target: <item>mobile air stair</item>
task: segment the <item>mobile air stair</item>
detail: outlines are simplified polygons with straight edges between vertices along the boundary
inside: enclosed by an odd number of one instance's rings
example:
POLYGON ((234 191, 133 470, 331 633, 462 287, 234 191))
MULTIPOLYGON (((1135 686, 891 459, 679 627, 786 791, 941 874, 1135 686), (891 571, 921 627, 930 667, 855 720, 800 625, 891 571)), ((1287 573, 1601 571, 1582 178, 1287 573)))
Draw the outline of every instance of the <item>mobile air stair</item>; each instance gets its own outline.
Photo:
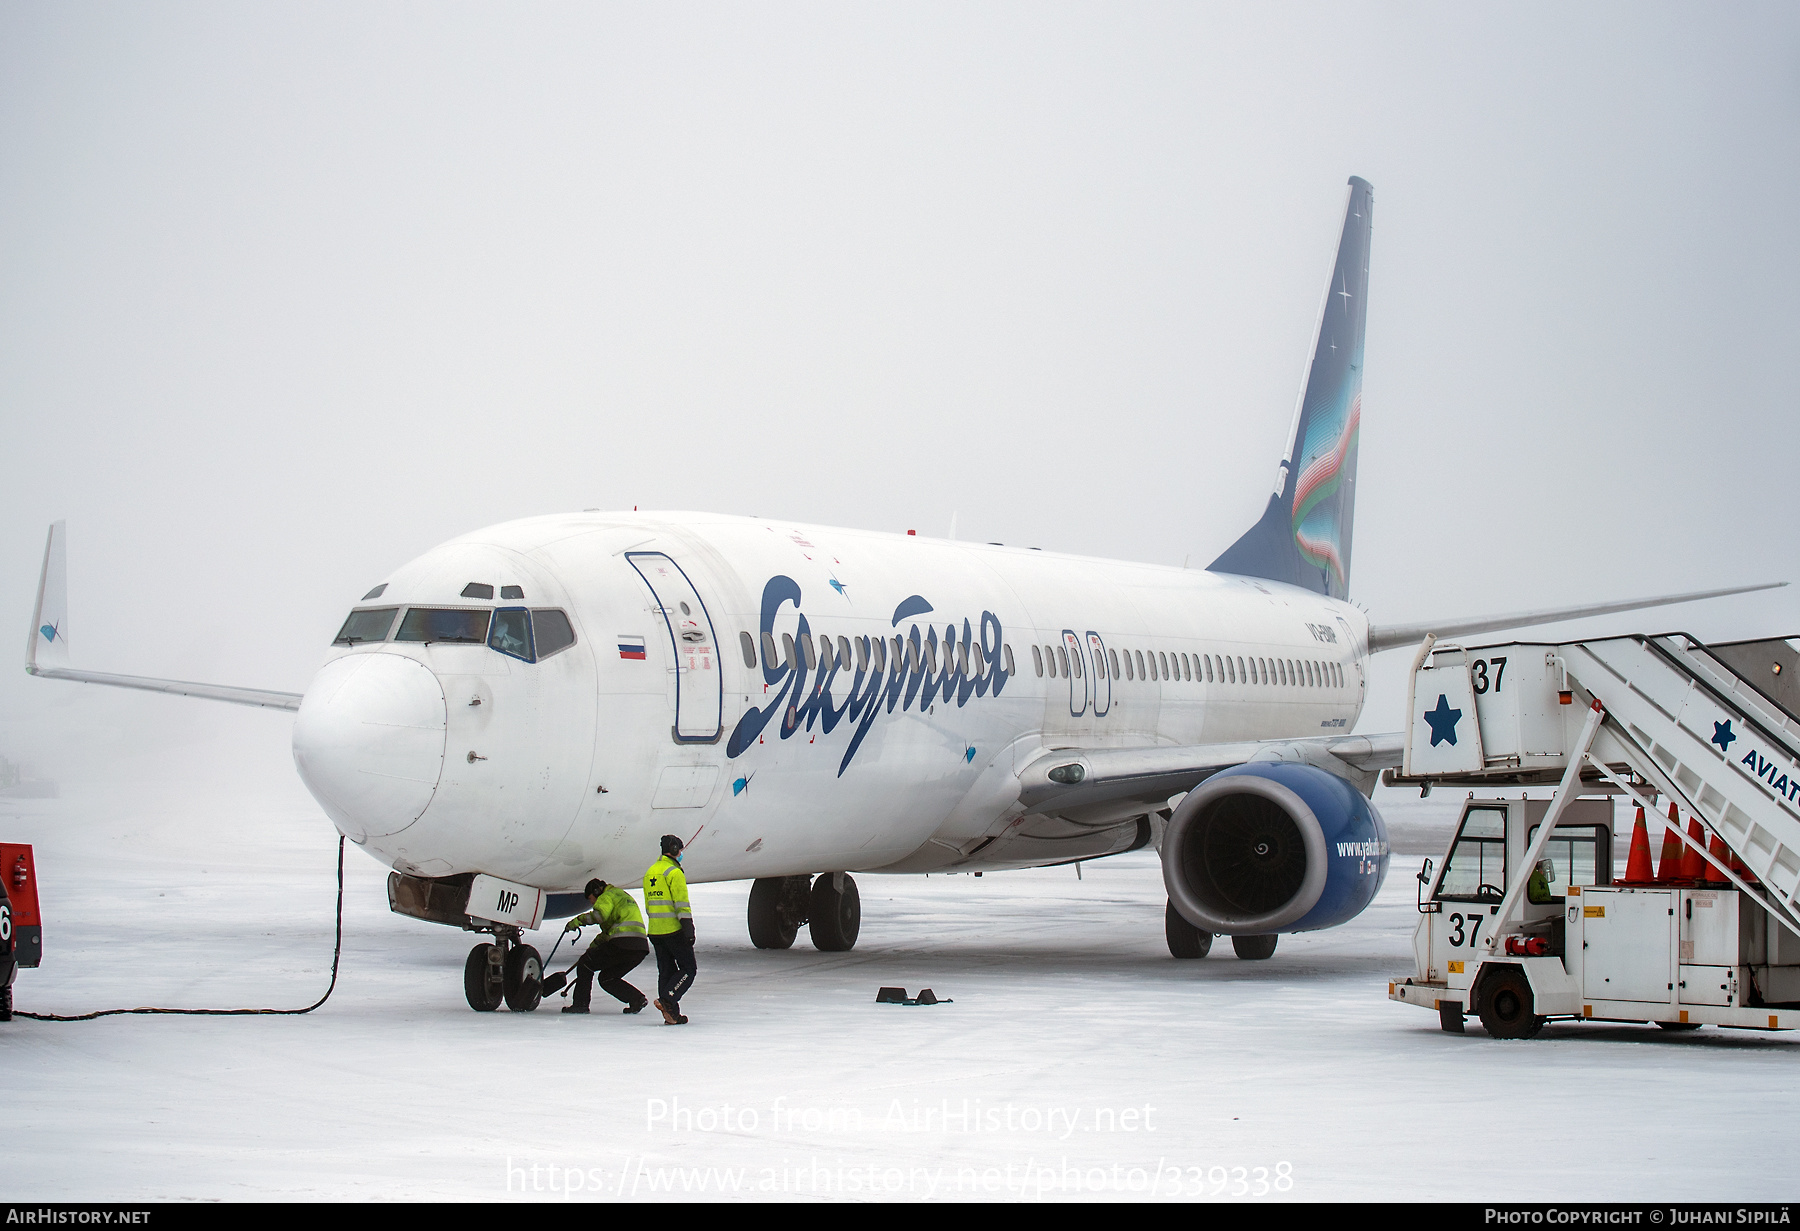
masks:
POLYGON ((1441 866, 1421 871, 1414 977, 1389 984, 1389 998, 1437 1010, 1445 1030, 1462 1031, 1465 1012, 1478 1015, 1491 1035, 1529 1038, 1550 1018, 1653 1022, 1678 1031, 1707 1024, 1760 1029, 1800 1029, 1800 656, 1785 638, 1709 646, 1684 633, 1464 648, 1424 642, 1413 664, 1403 768, 1386 776, 1389 784, 1473 786, 1441 866), (1639 819, 1624 880, 1613 880, 1609 806, 1580 797, 1597 793, 1627 796, 1654 818, 1659 795, 1671 806, 1661 871, 1651 869, 1648 833, 1639 819), (1556 783, 1549 803, 1499 796, 1503 788, 1556 783))

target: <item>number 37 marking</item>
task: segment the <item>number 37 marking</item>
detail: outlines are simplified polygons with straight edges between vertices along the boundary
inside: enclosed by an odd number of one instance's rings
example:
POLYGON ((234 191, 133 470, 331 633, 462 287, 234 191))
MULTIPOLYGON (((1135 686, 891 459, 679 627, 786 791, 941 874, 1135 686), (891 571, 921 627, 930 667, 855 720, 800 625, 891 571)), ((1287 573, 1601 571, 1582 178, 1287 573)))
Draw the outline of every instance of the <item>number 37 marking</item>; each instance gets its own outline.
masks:
POLYGON ((1490 685, 1489 671, 1491 665, 1492 673, 1491 688, 1497 694, 1500 690, 1507 657, 1496 657, 1490 660, 1476 660, 1472 663, 1473 691, 1479 695, 1488 693, 1490 685))
POLYGON ((1454 930, 1447 938, 1449 944, 1454 947, 1461 947, 1465 944, 1464 930, 1465 922, 1468 926, 1466 944, 1473 946, 1484 918, 1482 915, 1472 912, 1465 917, 1462 913, 1451 914, 1450 919, 1454 930))

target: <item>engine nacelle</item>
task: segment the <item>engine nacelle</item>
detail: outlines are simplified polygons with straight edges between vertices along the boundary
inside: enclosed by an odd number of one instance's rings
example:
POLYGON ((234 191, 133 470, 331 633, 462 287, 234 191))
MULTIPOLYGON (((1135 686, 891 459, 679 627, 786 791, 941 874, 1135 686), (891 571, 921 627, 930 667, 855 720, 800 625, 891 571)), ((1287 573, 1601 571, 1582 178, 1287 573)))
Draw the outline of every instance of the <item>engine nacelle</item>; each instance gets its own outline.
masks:
POLYGON ((1385 827, 1375 807, 1349 782, 1317 767, 1291 763, 1250 763, 1219 772, 1191 791, 1175 810, 1165 830, 1161 852, 1167 894, 1178 912, 1198 929, 1218 934, 1262 934, 1313 930, 1339 925, 1360 913, 1376 895, 1387 873, 1389 849, 1385 827))

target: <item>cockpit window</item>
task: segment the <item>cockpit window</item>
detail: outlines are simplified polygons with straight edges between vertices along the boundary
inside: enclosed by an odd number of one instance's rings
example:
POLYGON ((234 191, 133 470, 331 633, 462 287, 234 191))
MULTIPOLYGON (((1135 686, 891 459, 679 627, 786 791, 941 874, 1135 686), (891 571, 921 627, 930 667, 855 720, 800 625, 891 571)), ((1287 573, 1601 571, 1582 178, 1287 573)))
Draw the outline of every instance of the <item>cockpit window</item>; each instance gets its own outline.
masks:
POLYGON ((403 642, 428 642, 479 643, 486 642, 491 612, 486 610, 410 608, 402 620, 396 640, 403 642))
POLYGON ((528 661, 534 661, 531 613, 522 607, 496 610, 488 639, 489 646, 501 653, 528 661))
POLYGON ((532 612, 535 627, 536 657, 541 660, 561 651, 574 644, 576 638, 568 617, 563 611, 552 609, 537 609, 532 612))
POLYGON ((352 611, 334 640, 332 644, 349 645, 365 642, 385 640, 399 608, 390 608, 359 610, 352 611))
POLYGON ((370 601, 380 597, 384 593, 388 583, 381 583, 364 595, 361 601, 370 601))

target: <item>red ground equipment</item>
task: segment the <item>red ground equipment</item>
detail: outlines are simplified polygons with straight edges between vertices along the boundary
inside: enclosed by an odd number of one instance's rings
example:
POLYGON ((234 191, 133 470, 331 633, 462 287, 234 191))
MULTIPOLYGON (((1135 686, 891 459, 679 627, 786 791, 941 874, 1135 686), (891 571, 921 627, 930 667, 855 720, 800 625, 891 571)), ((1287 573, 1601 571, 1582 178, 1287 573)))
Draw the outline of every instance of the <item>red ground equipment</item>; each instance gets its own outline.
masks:
POLYGON ((35 867, 30 845, 0 843, 0 1021, 10 1020, 12 1013, 12 983, 20 967, 38 967, 42 954, 42 934, 35 867))

